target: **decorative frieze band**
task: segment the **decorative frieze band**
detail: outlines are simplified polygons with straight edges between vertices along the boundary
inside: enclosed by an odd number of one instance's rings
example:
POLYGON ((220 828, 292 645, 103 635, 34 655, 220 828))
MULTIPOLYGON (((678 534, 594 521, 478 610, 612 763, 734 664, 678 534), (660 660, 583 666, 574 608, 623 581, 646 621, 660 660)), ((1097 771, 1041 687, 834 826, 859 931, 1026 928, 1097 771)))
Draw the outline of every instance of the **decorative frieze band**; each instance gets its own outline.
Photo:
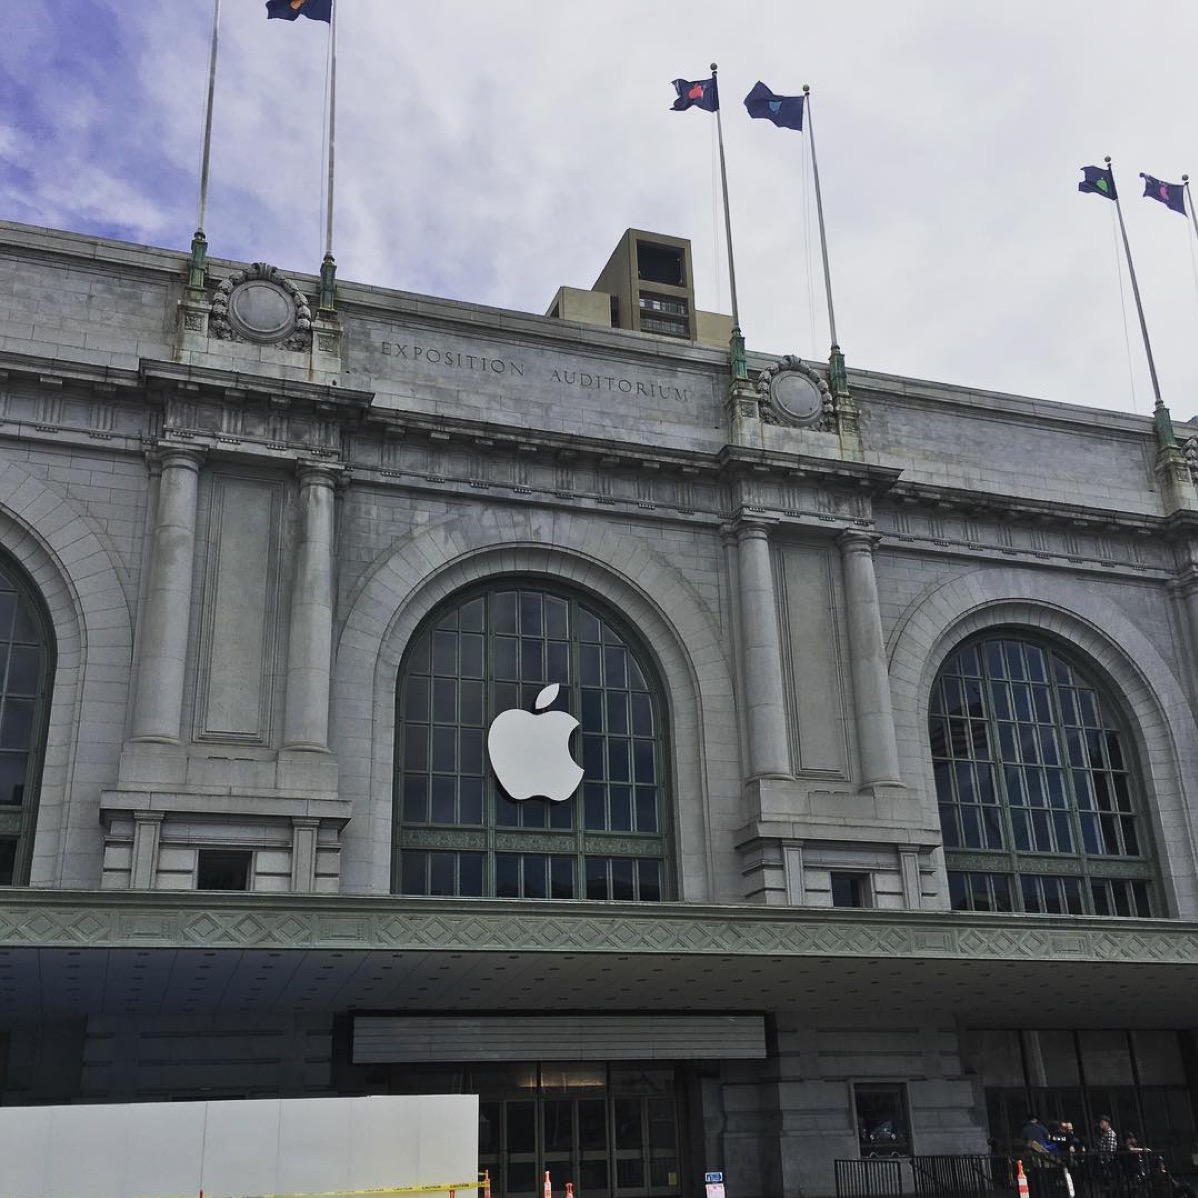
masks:
POLYGON ((927 913, 823 912, 788 909, 768 918, 756 910, 735 911, 670 904, 618 905, 491 902, 392 898, 327 900, 292 894, 279 901, 224 896, 74 895, 29 894, 9 896, 0 907, 0 947, 123 947, 357 950, 641 952, 695 955, 932 958, 970 960, 1058 960, 1198 964, 1198 924, 1116 919, 927 913))

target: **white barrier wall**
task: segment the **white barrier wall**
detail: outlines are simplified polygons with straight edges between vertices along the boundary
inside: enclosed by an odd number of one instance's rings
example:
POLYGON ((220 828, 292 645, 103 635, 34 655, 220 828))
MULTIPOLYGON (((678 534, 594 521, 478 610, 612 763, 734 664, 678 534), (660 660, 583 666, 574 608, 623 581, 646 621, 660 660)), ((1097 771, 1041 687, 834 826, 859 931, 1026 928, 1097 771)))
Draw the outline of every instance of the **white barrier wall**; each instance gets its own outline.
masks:
POLYGON ((475 1095, 288 1099, 0 1108, 0 1198, 199 1198, 239 1198, 256 1195, 349 1193, 360 1190, 473 1182, 477 1179, 478 1101, 475 1095))

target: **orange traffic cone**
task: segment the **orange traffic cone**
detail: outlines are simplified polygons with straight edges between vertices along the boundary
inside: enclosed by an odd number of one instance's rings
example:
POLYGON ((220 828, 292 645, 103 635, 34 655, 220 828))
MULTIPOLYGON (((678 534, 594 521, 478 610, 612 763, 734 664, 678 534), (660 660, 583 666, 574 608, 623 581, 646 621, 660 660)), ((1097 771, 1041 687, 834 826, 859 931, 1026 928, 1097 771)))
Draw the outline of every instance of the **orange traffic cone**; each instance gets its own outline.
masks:
POLYGON ((544 1174, 543 1193, 543 1198, 552 1198, 552 1189, 550 1177, 550 1173, 547 1169, 544 1174))
POLYGON ((1016 1181, 1019 1198, 1029 1198, 1029 1187, 1028 1180, 1024 1172, 1022 1160, 1017 1160, 1017 1174, 1016 1181))
POLYGON ((489 1175, 489 1169, 484 1169, 482 1187, 483 1198, 491 1198, 491 1183, 489 1175))

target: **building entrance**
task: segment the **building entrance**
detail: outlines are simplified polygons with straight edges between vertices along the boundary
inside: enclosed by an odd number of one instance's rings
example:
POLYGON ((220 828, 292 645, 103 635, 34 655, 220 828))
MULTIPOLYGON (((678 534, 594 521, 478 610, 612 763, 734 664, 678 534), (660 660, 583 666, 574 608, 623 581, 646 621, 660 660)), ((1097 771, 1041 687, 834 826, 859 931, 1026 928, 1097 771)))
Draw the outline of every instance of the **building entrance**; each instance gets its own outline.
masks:
POLYGON ((462 1092, 479 1094, 479 1168, 489 1170, 495 1198, 527 1198, 540 1192, 545 1170, 550 1172, 554 1194, 560 1197, 568 1180, 585 1198, 673 1198, 681 1193, 681 1103, 674 1068, 659 1064, 597 1063, 439 1066, 428 1071, 396 1070, 391 1092, 462 1092))

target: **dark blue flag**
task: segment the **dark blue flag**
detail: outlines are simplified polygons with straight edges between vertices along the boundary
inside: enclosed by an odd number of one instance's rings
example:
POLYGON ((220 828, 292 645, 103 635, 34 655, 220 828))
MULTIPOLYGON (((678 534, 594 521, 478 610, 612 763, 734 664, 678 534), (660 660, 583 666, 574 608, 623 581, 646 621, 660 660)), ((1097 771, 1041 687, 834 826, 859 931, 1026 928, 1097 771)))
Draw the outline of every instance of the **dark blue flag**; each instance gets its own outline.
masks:
POLYGON ((331 23, 333 0, 267 0, 267 19, 277 18, 293 21, 300 15, 316 20, 331 23))
POLYGON ((1156 199, 1163 203, 1172 210, 1182 215, 1186 215, 1183 185, 1167 183, 1142 172, 1140 176, 1144 180, 1145 186, 1143 196, 1156 199))
POLYGON ((1084 176, 1084 181, 1078 184, 1078 191, 1083 192, 1091 192, 1102 195, 1113 200, 1117 198, 1113 172, 1108 168, 1093 166, 1087 166, 1082 168, 1084 176))
POLYGON ((802 131, 805 96, 778 96, 771 92, 762 82, 758 81, 743 101, 751 117, 771 120, 776 126, 802 131))
POLYGON ((672 110, 682 111, 694 106, 712 112, 718 111, 719 107, 718 93, 715 76, 706 80, 694 81, 679 79, 673 80, 672 84, 678 94, 672 106, 672 110))

